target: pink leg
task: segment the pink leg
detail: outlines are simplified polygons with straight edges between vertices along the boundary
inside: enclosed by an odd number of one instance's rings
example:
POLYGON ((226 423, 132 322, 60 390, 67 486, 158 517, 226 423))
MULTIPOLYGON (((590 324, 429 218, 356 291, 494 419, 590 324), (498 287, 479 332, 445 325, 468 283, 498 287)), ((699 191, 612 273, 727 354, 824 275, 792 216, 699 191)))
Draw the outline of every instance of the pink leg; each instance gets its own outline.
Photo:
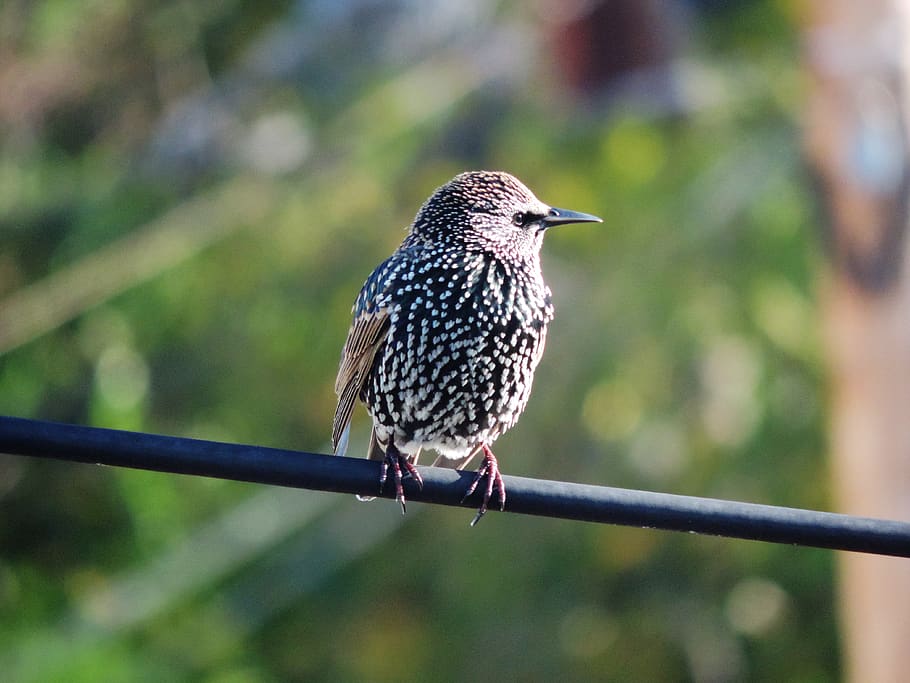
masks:
POLYGON ((481 464, 476 473, 475 478, 464 497, 463 501, 473 494, 482 479, 487 479, 483 500, 481 506, 471 524, 472 527, 481 519, 486 512, 494 489, 498 491, 501 511, 505 509, 506 493, 503 481, 498 465, 497 459, 487 444, 483 444, 482 448, 484 456, 481 464))
POLYGON ((396 489, 396 500, 400 503, 403 515, 406 511, 406 501, 402 481, 402 466, 413 477, 420 489, 423 485, 422 478, 417 469, 410 461, 407 456, 401 453, 394 444, 390 441, 385 453, 385 457, 381 464, 380 485, 380 492, 381 492, 387 477, 388 468, 391 464, 394 476, 396 489))

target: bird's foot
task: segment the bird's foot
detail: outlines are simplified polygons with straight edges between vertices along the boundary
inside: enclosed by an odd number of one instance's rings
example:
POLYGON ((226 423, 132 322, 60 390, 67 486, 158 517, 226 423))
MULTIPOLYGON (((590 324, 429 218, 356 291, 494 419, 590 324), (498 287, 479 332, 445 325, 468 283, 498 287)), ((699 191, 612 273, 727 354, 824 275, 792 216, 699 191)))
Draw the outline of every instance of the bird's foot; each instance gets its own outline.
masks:
POLYGON ((391 442, 387 448, 381 465, 380 482, 380 493, 387 478, 388 469, 391 465, 394 477, 396 490, 396 500, 401 504, 402 514, 406 513, 406 501, 402 481, 403 477, 402 468, 414 479, 419 488, 423 488, 423 481, 419 472, 406 455, 401 453, 391 442))
POLYGON ((484 456, 480 466, 477 471, 475 478, 461 502, 463 502, 474 493, 480 481, 485 478, 487 480, 482 503, 470 526, 473 526, 483 517, 487 510, 494 489, 499 493, 500 511, 504 510, 506 499, 506 493, 503 481, 498 465, 497 459, 488 445, 484 444, 482 448, 484 456))

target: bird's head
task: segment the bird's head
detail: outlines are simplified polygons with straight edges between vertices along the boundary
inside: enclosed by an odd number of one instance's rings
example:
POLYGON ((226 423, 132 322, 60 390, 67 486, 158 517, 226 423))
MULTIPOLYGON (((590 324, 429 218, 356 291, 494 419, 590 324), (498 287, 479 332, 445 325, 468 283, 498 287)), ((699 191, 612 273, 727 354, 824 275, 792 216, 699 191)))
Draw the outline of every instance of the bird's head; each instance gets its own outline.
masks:
POLYGON ((433 242, 450 242, 483 249, 504 250, 518 256, 532 255, 539 251, 545 230, 556 225, 585 222, 602 222, 600 218, 592 215, 552 207, 539 200, 520 180, 505 172, 473 171, 460 174, 434 192, 419 211, 412 228, 412 234, 433 242))

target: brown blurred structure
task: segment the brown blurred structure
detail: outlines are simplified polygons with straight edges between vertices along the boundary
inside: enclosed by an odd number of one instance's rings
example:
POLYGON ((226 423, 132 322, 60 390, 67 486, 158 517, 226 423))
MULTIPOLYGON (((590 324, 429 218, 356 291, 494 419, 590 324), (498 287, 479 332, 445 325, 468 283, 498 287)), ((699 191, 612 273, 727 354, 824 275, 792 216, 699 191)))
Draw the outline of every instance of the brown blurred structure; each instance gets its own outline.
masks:
POLYGON ((552 56, 558 82, 563 91, 576 99, 597 106, 619 101, 649 110, 671 113, 686 107, 674 71, 674 64, 687 40, 687 12, 685 6, 665 0, 596 0, 589 2, 568 3, 557 0, 548 0, 537 7, 546 27, 546 42, 552 56))
POLYGON ((669 19, 662 2, 651 0, 613 0, 609 2, 590 3, 576 16, 566 17, 566 21, 554 23, 551 33, 550 44, 568 87, 577 93, 591 93, 604 89, 613 81, 635 71, 666 66, 673 56, 673 31, 667 24, 669 19))
MULTIPOLYGON (((907 238, 910 173, 908 166, 908 93, 910 89, 910 60, 905 39, 910 26, 910 3, 902 0, 811 0, 805 30, 810 82, 806 126, 807 154, 817 181, 831 268, 824 284, 822 301, 832 391, 830 434, 835 497, 840 511, 875 517, 910 520, 910 263, 907 238)), ((910 659, 910 561, 846 554, 841 557, 841 613, 845 658, 845 681, 895 683, 907 680, 910 659)))

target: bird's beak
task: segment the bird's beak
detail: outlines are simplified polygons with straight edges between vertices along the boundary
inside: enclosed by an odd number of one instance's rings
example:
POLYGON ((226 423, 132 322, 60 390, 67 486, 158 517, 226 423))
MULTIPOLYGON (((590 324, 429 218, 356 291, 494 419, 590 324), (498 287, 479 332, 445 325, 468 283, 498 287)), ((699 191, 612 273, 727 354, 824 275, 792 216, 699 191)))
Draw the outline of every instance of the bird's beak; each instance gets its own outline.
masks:
POLYGON ((590 222, 603 222, 601 218, 588 214, 555 207, 550 209, 547 216, 543 218, 542 223, 545 228, 566 224, 590 222))

